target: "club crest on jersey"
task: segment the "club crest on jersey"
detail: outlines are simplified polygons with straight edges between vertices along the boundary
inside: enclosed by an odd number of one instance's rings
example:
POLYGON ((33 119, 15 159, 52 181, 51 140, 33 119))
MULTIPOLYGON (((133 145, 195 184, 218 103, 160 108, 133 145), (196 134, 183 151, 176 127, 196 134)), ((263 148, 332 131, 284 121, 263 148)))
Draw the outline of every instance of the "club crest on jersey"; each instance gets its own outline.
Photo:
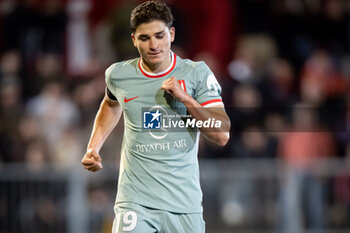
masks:
POLYGON ((213 74, 210 74, 207 79, 207 82, 206 82, 208 90, 208 96, 217 96, 219 95, 220 87, 220 86, 215 77, 213 74))
POLYGON ((184 91, 187 92, 185 82, 185 80, 178 80, 178 82, 184 91))
POLYGON ((162 115, 157 108, 157 111, 147 111, 143 113, 143 123, 144 129, 160 129, 161 127, 161 121, 162 115))

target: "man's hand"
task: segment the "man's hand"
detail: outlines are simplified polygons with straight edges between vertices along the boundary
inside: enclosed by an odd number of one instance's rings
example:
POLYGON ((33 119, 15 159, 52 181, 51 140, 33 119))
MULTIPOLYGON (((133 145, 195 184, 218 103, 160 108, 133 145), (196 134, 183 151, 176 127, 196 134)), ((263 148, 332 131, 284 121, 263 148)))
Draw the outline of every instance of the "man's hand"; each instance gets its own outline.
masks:
POLYGON ((84 168, 92 172, 95 172, 103 168, 101 161, 102 161, 101 158, 98 153, 93 149, 89 149, 83 158, 81 162, 84 166, 84 168))
POLYGON ((163 82, 161 88, 163 90, 178 100, 178 101, 183 102, 190 97, 183 89, 175 77, 171 77, 163 82))

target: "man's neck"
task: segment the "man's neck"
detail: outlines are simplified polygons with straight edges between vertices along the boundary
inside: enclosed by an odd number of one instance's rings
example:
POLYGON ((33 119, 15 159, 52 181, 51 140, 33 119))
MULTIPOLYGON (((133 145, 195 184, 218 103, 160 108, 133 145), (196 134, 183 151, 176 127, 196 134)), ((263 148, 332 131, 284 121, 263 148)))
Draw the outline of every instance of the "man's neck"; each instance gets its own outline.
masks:
POLYGON ((142 59, 141 62, 142 67, 145 71, 153 73, 159 73, 165 71, 167 69, 168 69, 172 62, 172 53, 170 53, 166 60, 168 60, 157 64, 150 64, 146 62, 146 61, 142 59))

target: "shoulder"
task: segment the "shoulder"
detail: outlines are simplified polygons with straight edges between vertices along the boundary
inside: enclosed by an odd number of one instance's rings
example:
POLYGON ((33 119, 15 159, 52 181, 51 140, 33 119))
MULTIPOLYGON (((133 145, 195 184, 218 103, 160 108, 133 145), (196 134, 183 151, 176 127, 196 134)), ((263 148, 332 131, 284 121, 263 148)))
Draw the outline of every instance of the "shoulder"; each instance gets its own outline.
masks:
POLYGON ((190 59, 184 59, 178 56, 177 57, 177 62, 182 66, 191 69, 198 70, 205 69, 209 69, 209 68, 204 61, 194 61, 190 59))
POLYGON ((199 85, 207 80, 207 79, 212 77, 213 76, 215 77, 213 73, 208 66, 204 61, 194 61, 190 59, 179 59, 180 61, 181 66, 184 70, 186 73, 190 74, 190 79, 197 83, 197 85, 199 85))
POLYGON ((122 76, 131 72, 136 71, 138 64, 139 58, 134 58, 136 59, 132 59, 124 61, 114 63, 107 68, 105 72, 106 79, 108 79, 114 77, 122 76), (114 75, 117 74, 119 75, 114 75))
POLYGON ((200 77, 207 76, 210 74, 212 74, 212 72, 208 66, 204 61, 194 61, 190 59, 183 59, 178 57, 178 62, 181 68, 187 71, 193 72, 195 75, 196 76, 200 77))

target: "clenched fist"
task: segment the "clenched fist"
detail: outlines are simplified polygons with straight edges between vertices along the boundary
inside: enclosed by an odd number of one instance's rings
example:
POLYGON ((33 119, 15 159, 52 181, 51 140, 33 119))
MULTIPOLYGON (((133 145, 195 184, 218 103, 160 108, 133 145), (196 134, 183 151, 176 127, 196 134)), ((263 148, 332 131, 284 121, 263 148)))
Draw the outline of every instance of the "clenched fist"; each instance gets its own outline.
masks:
POLYGON ((189 97, 190 97, 183 89, 175 77, 171 77, 171 78, 165 80, 162 84, 161 89, 168 93, 178 100, 178 101, 183 102, 189 97))
POLYGON ((89 149, 83 158, 81 162, 84 166, 84 168, 92 172, 95 172, 103 168, 101 161, 102 162, 100 155, 93 149, 89 149))

